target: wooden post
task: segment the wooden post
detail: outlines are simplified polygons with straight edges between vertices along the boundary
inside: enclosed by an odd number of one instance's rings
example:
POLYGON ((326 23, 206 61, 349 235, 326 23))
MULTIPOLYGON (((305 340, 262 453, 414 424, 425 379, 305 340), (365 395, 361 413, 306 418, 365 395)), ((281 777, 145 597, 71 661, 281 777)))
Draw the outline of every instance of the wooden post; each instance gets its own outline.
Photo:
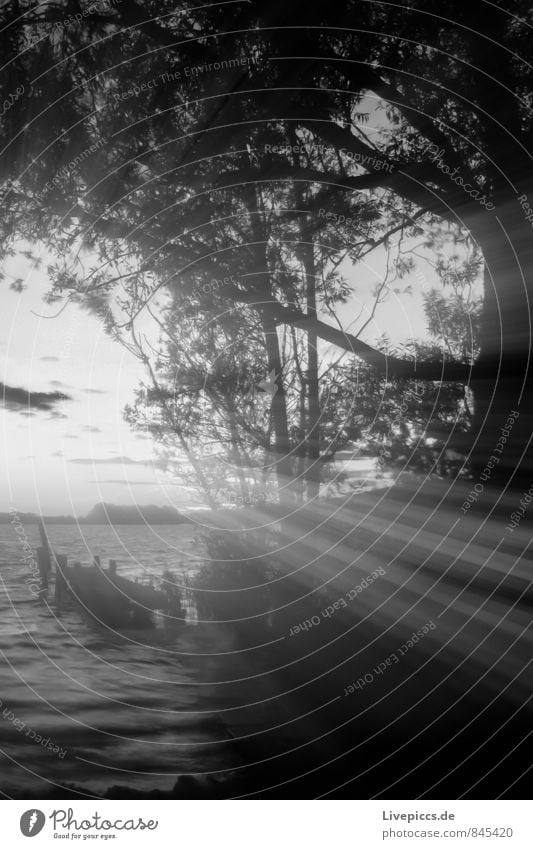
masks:
POLYGON ((37 560, 40 577, 41 592, 46 592, 48 588, 48 576, 51 570, 49 551, 41 547, 37 548, 37 560))
MULTIPOLYGON (((38 524, 41 541, 41 557, 42 567, 46 575, 46 587, 48 584, 48 576, 51 571, 52 566, 51 565, 50 546, 42 518, 39 518, 38 524)), ((41 578, 44 576, 41 572, 41 578)))
POLYGON ((55 597, 56 610, 60 608, 67 595, 67 589, 66 572, 68 561, 66 555, 56 555, 55 559, 56 563, 55 597))

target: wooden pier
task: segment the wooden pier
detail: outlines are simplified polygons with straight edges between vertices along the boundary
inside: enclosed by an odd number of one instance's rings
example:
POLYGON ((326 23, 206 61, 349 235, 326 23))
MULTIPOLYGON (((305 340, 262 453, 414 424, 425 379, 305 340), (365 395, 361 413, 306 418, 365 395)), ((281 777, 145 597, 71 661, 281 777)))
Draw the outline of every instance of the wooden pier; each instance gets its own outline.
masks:
POLYGON ((156 589, 148 583, 141 583, 117 575, 117 562, 110 559, 108 569, 103 569, 99 556, 94 556, 92 566, 83 566, 78 561, 69 566, 67 556, 54 553, 50 545, 42 520, 39 525, 42 546, 36 550, 41 582, 41 597, 49 597, 52 589, 56 612, 60 613, 67 607, 75 606, 87 614, 95 621, 107 627, 119 629, 152 629, 156 627, 156 611, 167 615, 174 622, 180 619, 185 620, 186 612, 174 585, 168 590, 156 589))

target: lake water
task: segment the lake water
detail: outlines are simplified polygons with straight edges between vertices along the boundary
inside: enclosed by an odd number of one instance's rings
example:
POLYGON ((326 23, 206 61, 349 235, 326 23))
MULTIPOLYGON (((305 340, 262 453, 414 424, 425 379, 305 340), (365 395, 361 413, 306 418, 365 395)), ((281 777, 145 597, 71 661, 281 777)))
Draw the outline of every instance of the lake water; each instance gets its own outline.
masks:
MULTIPOLYGON (((1 789, 9 796, 52 795, 68 783, 80 784, 88 794, 100 795, 112 784, 123 784, 144 791, 158 788, 169 791, 179 774, 216 772, 228 767, 227 738, 219 711, 228 706, 223 687, 211 685, 225 665, 216 656, 232 649, 232 635, 219 628, 186 623, 174 637, 155 639, 153 632, 113 637, 99 629, 74 609, 59 616, 32 596, 25 581, 29 575, 20 540, 12 525, 1 525, 0 532, 0 707, 1 789)), ((166 570, 191 575, 206 562, 205 533, 193 525, 152 526, 51 526, 47 529, 54 550, 89 565, 92 555, 117 559, 119 574, 132 578, 157 579, 166 570)), ((36 548, 40 544, 36 525, 25 525, 28 542, 36 548)))
MULTIPOLYGON (((252 795, 279 786, 280 798, 290 798, 293 786, 308 799, 342 785, 347 776, 357 776, 356 799, 382 793, 393 780, 392 798, 418 798, 442 776, 434 798, 456 798, 471 786, 485 798, 495 798, 509 786, 518 794, 527 778, 525 743, 530 732, 531 535, 525 524, 504 538, 504 519, 480 517, 482 531, 456 519, 464 494, 442 509, 440 483, 406 507, 405 493, 362 493, 344 512, 312 513, 306 521, 258 533, 254 512, 243 546, 234 532, 238 517, 225 535, 196 526, 49 526, 54 550, 89 565, 93 555, 117 560, 119 575, 156 582, 167 569, 195 589, 187 623, 159 631, 109 632, 74 609, 59 614, 30 595, 22 544, 12 525, 0 525, 0 791, 10 798, 62 798, 73 784, 88 796, 100 797, 116 786, 134 789, 144 798, 152 791, 171 792, 178 776, 194 775, 207 783, 221 779, 220 796, 252 795), (429 621, 436 625, 405 653, 401 647, 429 621), (411 781, 420 757, 425 765, 415 788, 411 781), (353 596, 375 569, 380 576, 353 596), (381 673, 395 652, 402 660, 381 673), (351 693, 348 687, 362 679, 366 686, 351 693), (307 630, 291 635, 305 621, 307 630), (436 757, 425 758, 429 745, 436 757)), ((36 525, 23 528, 32 547, 40 544, 36 525)))

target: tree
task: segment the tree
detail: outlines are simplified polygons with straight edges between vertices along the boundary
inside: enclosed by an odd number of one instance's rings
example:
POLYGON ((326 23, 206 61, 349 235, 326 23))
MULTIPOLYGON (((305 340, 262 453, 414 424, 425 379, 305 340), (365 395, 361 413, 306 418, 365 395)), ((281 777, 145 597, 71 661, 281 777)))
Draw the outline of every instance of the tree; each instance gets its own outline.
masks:
POLYGON ((154 283, 141 274, 123 285, 130 295, 120 301, 124 314, 121 324, 128 327, 129 346, 147 366, 152 389, 141 388, 134 408, 127 409, 127 419, 165 443, 177 434, 182 450, 186 442, 193 469, 210 502, 238 476, 242 497, 246 499, 254 469, 264 475, 275 467, 279 498, 287 503, 300 497, 315 498, 320 484, 320 455, 319 354, 316 340, 304 342, 305 332, 294 329, 281 334, 263 309, 281 293, 294 307, 305 301, 316 309, 317 295, 331 305, 344 297, 345 287, 331 259, 340 251, 330 242, 307 242, 299 238, 302 222, 286 223, 283 215, 294 207, 290 187, 272 192, 260 188, 250 204, 233 197, 225 200, 210 223, 213 228, 224 227, 224 239, 251 247, 239 261, 240 277, 259 278, 264 293, 268 282, 270 299, 257 306, 235 308, 225 291, 235 287, 234 276, 203 283, 204 276, 195 264, 185 272, 158 316, 150 303, 154 283), (161 330, 161 341, 156 353, 147 341, 143 344, 134 325, 143 303, 161 330), (191 456, 205 469, 198 475, 191 456), (229 208, 234 210, 234 221, 227 222, 229 208), (254 387, 264 387, 265 393, 254 393, 254 387), (318 272, 326 276, 317 282, 318 272))
MULTIPOLYGON (((154 276, 154 292, 174 278, 176 255, 214 277, 220 272, 227 246, 214 239, 210 253, 198 244, 192 231, 206 224, 207 199, 218 189, 254 197, 259 183, 302 182, 311 188, 314 223, 323 225, 322 208, 337 216, 366 207, 372 211, 358 251, 360 256, 396 230, 418 227, 427 232, 447 221, 474 240, 483 254, 485 283, 479 356, 474 366, 443 357, 423 363, 390 356, 279 297, 269 301, 269 325, 289 324, 356 353, 380 372, 396 377, 470 382, 475 396, 475 466, 483 462, 508 414, 530 387, 529 223, 524 212, 530 186, 531 111, 525 94, 531 89, 531 72, 516 57, 527 56, 529 9, 519 0, 506 9, 480 2, 453 6, 445 19, 434 0, 415 6, 410 0, 395 8, 348 2, 340 9, 328 3, 204 8, 182 9, 163 2, 154 21, 145 4, 130 2, 103 14, 83 13, 81 20, 55 30, 52 23, 74 7, 70 3, 53 4, 36 14, 29 5, 10 2, 3 7, 9 73, 2 79, 6 94, 12 94, 15 76, 26 89, 24 100, 13 104, 4 115, 7 144, 2 157, 3 174, 10 180, 3 194, 5 244, 13 234, 36 240, 50 233, 56 251, 99 250, 105 262, 115 263, 117 281, 123 277, 123 264, 134 255, 140 270, 154 276), (302 154, 298 161, 278 143, 297 136, 302 154), (187 208, 188 233, 177 232, 175 212, 187 208), (31 147, 16 145, 24 124, 31 127, 31 147), (365 127, 377 104, 382 110, 371 135, 365 127), (133 81, 145 86, 142 100, 133 92, 133 81), (26 51, 30 38, 39 35, 41 43, 26 51), (173 88, 158 82, 167 73, 173 88)), ((54 268, 56 292, 81 298, 105 315, 113 278, 94 268, 89 285, 73 276, 71 263, 54 268)), ((518 463, 515 482, 528 473, 531 420, 522 412, 497 471, 505 480, 518 463)), ((257 308, 265 292, 239 282, 231 296, 257 308)), ((280 393, 278 431, 283 442, 282 401, 280 393)))
MULTIPOLYGON (((305 93, 299 90, 300 116, 297 121, 338 151, 343 147, 364 162, 366 173, 335 178, 348 190, 380 187, 468 230, 484 257, 485 288, 480 337, 480 353, 470 378, 475 400, 475 467, 479 467, 490 453, 507 416, 530 389, 531 265, 527 200, 531 195, 530 151, 531 147, 531 67, 528 63, 530 9, 522 2, 506 4, 506 9, 488 3, 452 4, 443 17, 440 3, 428 2, 415 5, 406 1, 395 8, 346 3, 341 13, 321 3, 305 16, 310 29, 298 30, 299 44, 291 31, 290 54, 286 44, 272 36, 271 49, 277 45, 278 86, 294 72, 297 60, 281 61, 281 56, 314 56, 315 62, 306 66, 305 93), (376 142, 363 129, 354 114, 362 97, 376 97, 390 122, 376 142), (319 85, 335 92, 327 99, 315 92, 319 85), (357 19, 357 32, 350 29, 357 19)), ((515 485, 530 478, 531 417, 523 409, 499 472, 505 483, 513 472, 515 485)), ((284 15, 277 10, 264 15, 279 21, 284 15)), ((335 175, 314 175, 327 184, 335 175)), ((305 177, 313 179, 312 169, 305 169, 305 177)), ((276 173, 286 173, 281 161, 276 173)))
MULTIPOLYGON (((147 340, 141 341, 135 333, 134 349, 146 367, 149 382, 137 390, 135 403, 125 409, 126 420, 136 428, 148 432, 160 447, 160 464, 177 478, 198 489, 210 507, 215 507, 222 501, 247 502, 252 490, 258 489, 265 493, 272 464, 269 459, 272 433, 268 405, 254 402, 254 390, 263 378, 264 342, 252 324, 246 326, 247 333, 239 338, 228 336, 228 322, 221 326, 195 317, 188 322, 178 318, 176 307, 169 307, 162 324, 163 332, 156 358, 147 340), (249 354, 255 350, 255 359, 249 360, 249 354)), ((241 333, 242 320, 233 328, 241 333)))

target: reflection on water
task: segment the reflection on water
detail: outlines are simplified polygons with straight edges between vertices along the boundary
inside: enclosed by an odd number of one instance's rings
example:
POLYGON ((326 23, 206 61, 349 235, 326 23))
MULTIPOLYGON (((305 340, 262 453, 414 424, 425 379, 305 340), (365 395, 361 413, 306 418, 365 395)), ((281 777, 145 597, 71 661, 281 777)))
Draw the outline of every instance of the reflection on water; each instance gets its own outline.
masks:
MULTIPOLYGON (((2 785, 10 795, 35 792, 42 787, 42 775, 50 782, 88 784, 97 795, 113 782, 107 770, 99 768, 98 763, 112 764, 116 772, 115 783, 121 783, 120 769, 129 769, 126 784, 147 788, 169 785, 177 774, 222 769, 221 747, 212 741, 229 740, 217 713, 222 705, 220 688, 215 702, 209 680, 214 680, 211 653, 231 650, 231 634, 215 626, 201 630, 189 623, 176 631, 134 632, 113 635, 96 627, 77 610, 66 610, 59 616, 33 598, 26 585, 27 569, 21 558, 20 545, 10 525, 1 527, 0 570, 3 591, 0 599, 1 705, 0 744, 6 753, 2 767, 2 785), (67 750, 65 758, 58 758, 47 745, 35 741, 37 736, 67 750), (134 771, 156 773, 153 777, 136 776, 134 771)), ((201 532, 189 524, 157 527, 49 526, 49 535, 55 551, 89 564, 93 555, 117 559, 119 574, 135 579, 159 579, 167 569, 185 580, 205 562, 206 551, 201 532)), ((26 526, 29 542, 39 546, 37 527, 26 526)))
MULTIPOLYGON (((486 512, 457 521, 464 491, 443 500, 443 485, 426 483, 423 492, 406 487, 359 495, 344 506, 319 504, 286 522, 260 515, 229 513, 226 530, 202 530, 193 526, 49 527, 55 551, 89 564, 94 554, 117 560, 119 575, 157 582, 169 570, 189 597, 188 622, 175 629, 110 633, 73 608, 57 616, 30 595, 18 540, 11 526, 1 527, 0 674, 0 762, 1 788, 12 797, 64 795, 64 786, 75 784, 88 794, 102 795, 118 785, 145 795, 158 789, 169 793, 180 775, 179 796, 199 796, 183 776, 217 777, 219 795, 273 794, 308 798, 338 789, 352 799, 387 793, 390 798, 412 798, 431 792, 433 798, 456 798, 473 786, 481 798, 492 798, 511 786, 517 795, 527 771, 525 743, 530 730, 531 533, 524 522, 511 536, 502 533, 510 505, 502 503, 487 523, 486 512), (428 621, 435 624, 421 641, 411 639, 428 621), (249 529, 240 533, 237 518, 249 529)), ((38 544, 36 527, 26 527, 31 544, 38 544)))

